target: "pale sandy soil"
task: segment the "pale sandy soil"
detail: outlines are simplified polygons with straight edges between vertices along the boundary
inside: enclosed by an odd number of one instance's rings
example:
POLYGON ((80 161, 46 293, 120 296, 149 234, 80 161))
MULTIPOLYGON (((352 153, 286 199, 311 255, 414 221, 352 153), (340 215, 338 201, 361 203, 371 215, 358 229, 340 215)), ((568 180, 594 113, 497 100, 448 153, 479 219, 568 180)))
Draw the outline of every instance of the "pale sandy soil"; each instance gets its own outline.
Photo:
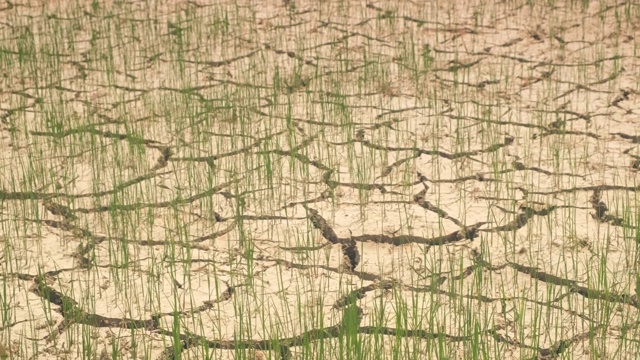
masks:
POLYGON ((640 6, 629 2, 500 3, 472 2, 247 1, 211 2, 197 0, 154 2, 7 2, 0 6, 0 255, 2 259, 0 357, 19 359, 201 358, 224 359, 454 359, 493 358, 634 359, 640 351, 638 281, 638 167, 640 135, 639 58, 640 6), (350 328, 343 318, 360 313, 361 321, 350 328))

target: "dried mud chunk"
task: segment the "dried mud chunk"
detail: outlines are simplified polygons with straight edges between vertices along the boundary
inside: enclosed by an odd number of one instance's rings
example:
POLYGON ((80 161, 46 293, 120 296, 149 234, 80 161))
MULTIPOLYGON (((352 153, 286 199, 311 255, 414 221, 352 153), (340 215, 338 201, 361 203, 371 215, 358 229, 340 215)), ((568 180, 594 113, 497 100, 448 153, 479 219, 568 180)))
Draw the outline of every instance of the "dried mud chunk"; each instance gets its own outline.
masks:
POLYGON ((606 214, 609 210, 607 206, 601 199, 601 190, 596 188, 593 193, 589 200, 592 206, 596 213, 591 215, 593 218, 601 220, 605 218, 606 214))
POLYGON ((156 170, 161 168, 166 167, 170 158, 173 154, 173 153, 170 147, 163 147, 161 148, 157 148, 160 150, 161 154, 156 160, 156 164, 153 168, 153 170, 156 170))
POLYGON ((521 162, 517 161, 513 161, 512 164, 513 168, 517 170, 526 170, 526 166, 521 162))
POLYGON ((77 219, 77 216, 74 215, 72 210, 69 208, 60 204, 57 204, 48 199, 43 200, 43 204, 46 210, 48 210, 51 214, 56 215, 63 216, 67 220, 72 221, 77 219))
POLYGON ((620 94, 615 97, 611 104, 611 105, 615 106, 619 106, 620 103, 624 101, 629 99, 629 95, 632 93, 630 91, 626 89, 622 89, 620 94))
POLYGON ((351 271, 354 271, 360 261, 360 256, 359 251, 355 242, 355 240, 349 244, 342 244, 342 248, 344 263, 345 267, 351 271))
POLYGON ((608 208, 604 202, 601 201, 594 205, 594 209, 596 212, 594 216, 599 219, 605 218, 606 212, 608 212, 608 208))
POLYGON ((319 214, 317 210, 310 208, 305 205, 302 206, 307 210, 308 215, 307 216, 311 222, 314 226, 316 228, 322 231, 323 237, 332 243, 336 244, 340 242, 338 237, 334 230, 330 227, 324 218, 319 214))

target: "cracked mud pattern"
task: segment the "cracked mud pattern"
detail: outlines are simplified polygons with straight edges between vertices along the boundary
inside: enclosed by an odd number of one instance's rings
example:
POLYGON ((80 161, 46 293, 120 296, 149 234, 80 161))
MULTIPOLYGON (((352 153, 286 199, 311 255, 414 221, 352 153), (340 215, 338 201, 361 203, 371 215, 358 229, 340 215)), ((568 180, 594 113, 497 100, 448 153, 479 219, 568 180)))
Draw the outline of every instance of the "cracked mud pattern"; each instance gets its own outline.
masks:
POLYGON ((489 6, 480 2, 310 2, 294 0, 262 3, 178 1, 99 3, 15 1, 0 3, 0 229, 2 268, 0 355, 4 358, 328 359, 455 358, 634 358, 640 350, 637 171, 640 167, 640 99, 638 90, 640 7, 630 2, 564 3, 533 5, 518 1, 489 6))

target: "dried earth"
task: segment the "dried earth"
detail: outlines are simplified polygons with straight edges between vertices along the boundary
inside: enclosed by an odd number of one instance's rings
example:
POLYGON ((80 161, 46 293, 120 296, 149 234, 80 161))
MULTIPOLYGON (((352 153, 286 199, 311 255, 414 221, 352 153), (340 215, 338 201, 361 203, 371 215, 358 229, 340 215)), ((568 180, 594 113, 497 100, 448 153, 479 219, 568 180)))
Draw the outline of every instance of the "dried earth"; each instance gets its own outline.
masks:
POLYGON ((2 259, 0 357, 20 359, 184 358, 189 359, 541 359, 634 359, 640 350, 638 169, 640 165, 639 47, 640 6, 631 2, 488 2, 482 1, 398 2, 324 1, 191 1, 6 1, 0 5, 0 255, 2 259))

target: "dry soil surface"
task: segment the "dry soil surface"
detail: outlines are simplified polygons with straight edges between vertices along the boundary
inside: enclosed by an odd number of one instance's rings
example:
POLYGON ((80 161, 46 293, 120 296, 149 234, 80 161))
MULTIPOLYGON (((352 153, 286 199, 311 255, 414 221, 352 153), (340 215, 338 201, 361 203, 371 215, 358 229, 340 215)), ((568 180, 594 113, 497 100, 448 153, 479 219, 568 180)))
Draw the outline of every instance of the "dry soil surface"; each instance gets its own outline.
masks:
POLYGON ((632 2, 338 1, 18 1, 0 3, 0 255, 2 259, 0 356, 19 359, 201 358, 224 359, 440 359, 635 358, 640 350, 638 277, 640 132, 639 61, 640 7, 632 2))

